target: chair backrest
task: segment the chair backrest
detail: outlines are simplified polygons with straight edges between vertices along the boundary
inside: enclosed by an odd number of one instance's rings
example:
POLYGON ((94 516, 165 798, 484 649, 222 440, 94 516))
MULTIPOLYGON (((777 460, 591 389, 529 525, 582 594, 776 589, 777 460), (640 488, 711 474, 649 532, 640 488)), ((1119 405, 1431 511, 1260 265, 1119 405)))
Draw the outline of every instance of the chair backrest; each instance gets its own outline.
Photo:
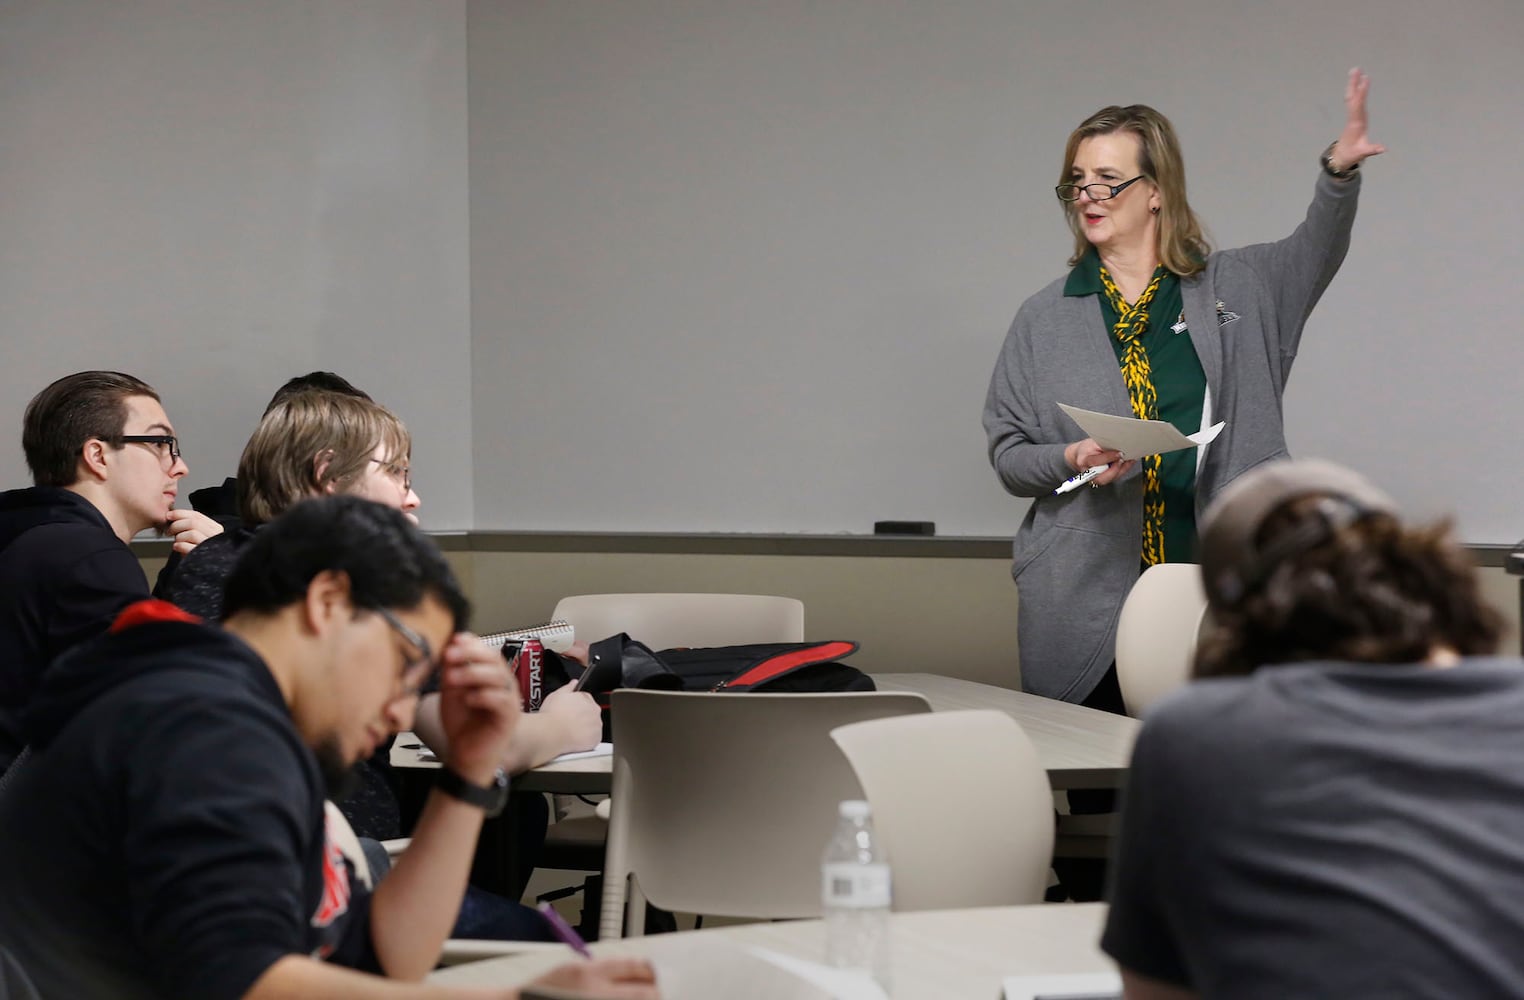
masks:
POLYGON ((1188 681, 1199 638, 1210 626, 1207 603, 1199 565, 1186 563, 1167 563, 1151 566, 1142 573, 1123 604, 1117 628, 1116 661, 1119 684, 1128 714, 1138 718, 1155 700, 1188 681))
POLYGON ((893 871, 893 910, 905 911, 1039 903, 1043 900, 1055 840, 1051 784, 1030 739, 1007 713, 991 710, 974 710, 875 720, 838 727, 830 732, 859 779, 870 804, 875 831, 885 848, 893 871))
MULTIPOLYGON (((636 910, 642 895, 664 909, 713 915, 777 918, 820 916, 821 909, 820 859, 834 828, 840 800, 861 797, 861 787, 828 733, 835 727, 856 721, 931 711, 925 699, 918 694, 878 692, 786 694, 737 694, 618 690, 611 695, 614 730, 612 804, 600 935, 619 937, 627 873, 634 876, 629 909, 636 910)), ((631 920, 628 933, 640 934, 642 921, 631 920)))
POLYGON ((763 595, 687 593, 586 594, 562 598, 553 612, 553 618, 573 624, 578 641, 593 642, 621 632, 653 649, 734 645, 775 642, 798 642, 804 640, 804 605, 794 598, 763 595))

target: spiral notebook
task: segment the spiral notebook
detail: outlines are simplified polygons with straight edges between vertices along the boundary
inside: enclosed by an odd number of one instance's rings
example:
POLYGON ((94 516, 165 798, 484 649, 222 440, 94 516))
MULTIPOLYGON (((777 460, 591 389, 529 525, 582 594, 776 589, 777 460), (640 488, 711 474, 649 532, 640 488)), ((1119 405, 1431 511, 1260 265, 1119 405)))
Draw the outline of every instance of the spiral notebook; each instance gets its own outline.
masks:
POLYGON ((570 623, 563 620, 556 620, 522 628, 482 635, 481 639, 490 646, 498 649, 509 643, 515 643, 531 637, 539 639, 545 648, 557 653, 562 653, 571 647, 575 639, 575 629, 570 623))

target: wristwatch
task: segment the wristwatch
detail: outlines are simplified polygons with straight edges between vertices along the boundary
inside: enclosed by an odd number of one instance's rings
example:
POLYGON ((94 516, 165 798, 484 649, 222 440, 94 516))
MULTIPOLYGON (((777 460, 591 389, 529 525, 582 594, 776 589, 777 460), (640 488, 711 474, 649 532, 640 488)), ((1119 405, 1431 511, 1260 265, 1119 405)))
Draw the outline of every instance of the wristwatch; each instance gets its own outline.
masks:
POLYGON ((509 782, 507 774, 501 769, 497 770, 491 784, 483 786, 468 781, 446 765, 439 773, 434 786, 443 793, 468 804, 483 809, 487 818, 495 818, 501 813, 506 804, 509 792, 509 782))
POLYGON ((1328 175, 1337 179, 1347 179, 1359 171, 1360 163, 1355 163, 1341 170, 1334 169, 1331 158, 1332 153, 1337 143, 1330 143, 1319 159, 1321 167, 1328 175))

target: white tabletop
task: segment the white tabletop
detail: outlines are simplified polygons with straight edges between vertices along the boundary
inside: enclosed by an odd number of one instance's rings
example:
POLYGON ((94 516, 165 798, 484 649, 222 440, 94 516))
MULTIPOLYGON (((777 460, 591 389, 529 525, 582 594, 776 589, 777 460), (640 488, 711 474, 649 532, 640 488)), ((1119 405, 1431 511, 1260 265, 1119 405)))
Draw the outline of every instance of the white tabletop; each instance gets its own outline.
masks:
MULTIPOLYGON (((1104 904, 1052 904, 896 914, 892 916, 893 998, 971 998, 975 1000, 999 1000, 1003 978, 1015 975, 1105 972, 1115 968, 1097 946, 1106 911, 1104 904)), ((591 947, 597 955, 641 954, 660 962, 664 953, 672 957, 708 941, 763 947, 815 962, 823 960, 823 924, 817 920, 761 923, 596 943, 591 947)), ((460 985, 510 986, 520 984, 574 957, 568 951, 536 953, 457 966, 431 974, 430 981, 460 985)))
POLYGON ((1034 746, 1054 788, 1118 787, 1123 784, 1140 723, 1134 719, 1014 690, 933 674, 873 674, 878 690, 913 692, 925 696, 934 711, 993 709, 1004 711, 1020 724, 1034 746))
MULTIPOLYGON (((1054 788, 1119 787, 1124 782, 1139 724, 1137 720, 1017 691, 934 674, 906 673, 872 675, 879 691, 913 692, 925 696, 934 711, 993 709, 1004 711, 1020 724, 1032 742, 1054 788)), ((579 794, 607 794, 610 789, 612 758, 600 757, 550 763, 513 778, 514 789, 579 794)), ((395 743, 390 757, 394 767, 431 767, 439 765, 419 762, 418 751, 403 746, 418 741, 405 733, 395 743)))

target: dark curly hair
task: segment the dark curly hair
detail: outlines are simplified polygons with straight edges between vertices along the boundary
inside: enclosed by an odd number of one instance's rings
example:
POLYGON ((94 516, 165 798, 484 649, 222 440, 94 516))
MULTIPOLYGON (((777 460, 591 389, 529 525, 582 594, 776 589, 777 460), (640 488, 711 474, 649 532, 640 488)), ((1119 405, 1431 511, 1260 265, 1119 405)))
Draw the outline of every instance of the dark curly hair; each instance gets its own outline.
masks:
MULTIPOLYGON (((1245 675, 1264 665, 1323 660, 1386 663, 1421 663, 1437 649, 1450 649, 1461 655, 1494 654, 1502 632, 1500 615, 1481 599, 1474 565, 1454 540, 1449 522, 1407 528, 1392 513, 1374 512, 1327 534, 1326 540, 1286 556, 1259 584, 1234 603, 1212 609, 1216 627, 1201 643, 1195 666, 1196 677, 1245 675)), ((1323 493, 1289 500, 1266 518, 1253 539, 1261 551, 1293 532, 1317 532, 1314 520, 1326 518, 1323 493)))

